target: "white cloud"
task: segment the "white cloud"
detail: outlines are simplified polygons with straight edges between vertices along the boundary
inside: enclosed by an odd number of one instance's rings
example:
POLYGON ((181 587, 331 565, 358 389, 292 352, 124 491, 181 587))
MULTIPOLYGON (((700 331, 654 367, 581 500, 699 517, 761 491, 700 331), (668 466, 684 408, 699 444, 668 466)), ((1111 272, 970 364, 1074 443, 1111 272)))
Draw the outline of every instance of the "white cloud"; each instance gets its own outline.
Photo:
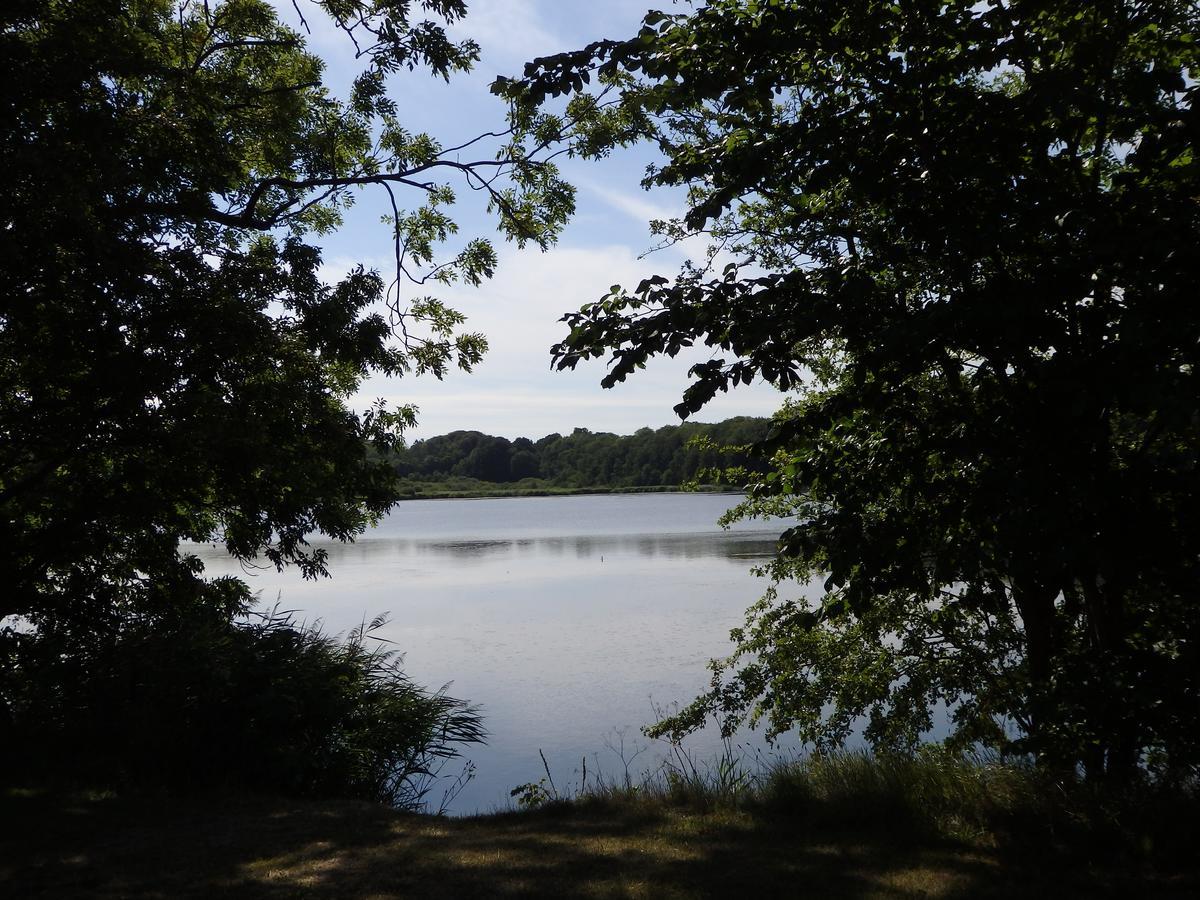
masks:
POLYGON ((591 179, 575 177, 574 181, 579 186, 595 194, 610 206, 635 220, 645 224, 653 220, 668 220, 681 216, 683 210, 654 203, 644 195, 637 195, 609 188, 591 179))
MULTIPOLYGON (((592 180, 575 176, 574 183, 597 196, 610 207, 643 225, 649 243, 641 255, 667 254, 679 261, 690 260, 700 263, 707 261, 710 242, 706 235, 697 235, 664 245, 661 237, 651 235, 648 226, 651 220, 666 221, 682 217, 685 211, 682 207, 678 208, 653 202, 645 196, 612 189, 592 180)), ((726 254, 718 254, 713 264, 717 270, 732 258, 726 254)))
MULTIPOLYGON (((622 432, 677 421, 672 409, 687 383, 686 372, 689 366, 710 356, 707 348, 694 349, 673 360, 656 360, 610 391, 598 387, 605 369, 604 361, 592 361, 573 371, 551 372, 549 347, 567 333, 560 316, 600 297, 613 284, 632 285, 655 270, 626 246, 559 247, 544 254, 506 250, 496 277, 478 290, 458 288, 442 292, 441 297, 468 316, 467 330, 484 332, 490 342, 490 352, 474 373, 452 373, 442 383, 430 378, 397 380, 372 379, 363 386, 358 403, 382 397, 396 403, 415 403, 422 409, 417 436, 423 437, 456 429, 476 429, 509 437, 532 436, 581 427, 622 432)), ((718 398, 699 417, 707 421, 740 414, 767 415, 780 405, 780 395, 767 385, 755 385, 718 398)))
POLYGON ((528 60, 567 49, 566 42, 547 27, 538 9, 538 4, 529 0, 474 0, 469 5, 467 18, 450 29, 450 33, 458 39, 472 38, 481 48, 481 68, 491 72, 513 73, 528 60))

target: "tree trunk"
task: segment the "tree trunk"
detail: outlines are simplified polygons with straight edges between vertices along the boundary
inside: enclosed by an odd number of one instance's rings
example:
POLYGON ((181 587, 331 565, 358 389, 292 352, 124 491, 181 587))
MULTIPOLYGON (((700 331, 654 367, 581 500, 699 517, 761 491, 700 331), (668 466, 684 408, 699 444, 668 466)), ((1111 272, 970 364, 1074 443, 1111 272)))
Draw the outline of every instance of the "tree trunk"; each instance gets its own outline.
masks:
POLYGON ((1054 702, 1050 692, 1055 651, 1054 600, 1056 593, 1031 579, 1015 580, 1011 586, 1013 598, 1022 619, 1025 635, 1029 677, 1029 691, 1030 745, 1039 765, 1055 769, 1063 767, 1061 748, 1055 748, 1047 733, 1047 727, 1054 717, 1054 702))

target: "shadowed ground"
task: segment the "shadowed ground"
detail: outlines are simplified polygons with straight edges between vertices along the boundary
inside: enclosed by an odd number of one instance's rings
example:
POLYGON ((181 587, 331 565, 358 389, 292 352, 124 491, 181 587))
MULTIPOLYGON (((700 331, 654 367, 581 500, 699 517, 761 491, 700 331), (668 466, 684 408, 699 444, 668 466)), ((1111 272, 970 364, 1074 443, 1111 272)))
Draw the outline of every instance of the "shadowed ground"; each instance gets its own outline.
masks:
POLYGON ((371 804, 217 798, 178 800, 63 799, 40 794, 9 793, 0 806, 0 895, 7 897, 189 898, 214 896, 260 898, 588 896, 603 897, 983 897, 1195 896, 1200 883, 1191 877, 1159 875, 1119 861, 1012 858, 993 847, 918 841, 904 830, 881 823, 867 834, 821 833, 795 820, 733 811, 703 813, 660 806, 602 803, 465 819, 403 815, 371 804))

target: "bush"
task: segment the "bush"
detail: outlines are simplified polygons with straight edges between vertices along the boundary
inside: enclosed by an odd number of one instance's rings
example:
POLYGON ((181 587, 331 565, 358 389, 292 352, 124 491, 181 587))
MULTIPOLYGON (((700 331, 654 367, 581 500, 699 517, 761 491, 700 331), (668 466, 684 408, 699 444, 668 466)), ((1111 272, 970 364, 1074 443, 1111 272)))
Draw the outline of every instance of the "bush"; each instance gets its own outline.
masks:
POLYGON ((7 707, 6 776, 98 786, 183 790, 220 786, 296 795, 351 797, 378 800, 403 809, 421 809, 442 765, 459 755, 459 745, 483 741, 485 733, 477 710, 461 701, 416 686, 402 670, 400 657, 372 634, 384 624, 382 617, 339 638, 323 634, 318 625, 299 624, 290 611, 250 613, 245 586, 231 579, 210 585, 204 602, 176 606, 169 614, 126 617, 118 626, 77 631, 6 628, 0 636, 0 697, 7 707))

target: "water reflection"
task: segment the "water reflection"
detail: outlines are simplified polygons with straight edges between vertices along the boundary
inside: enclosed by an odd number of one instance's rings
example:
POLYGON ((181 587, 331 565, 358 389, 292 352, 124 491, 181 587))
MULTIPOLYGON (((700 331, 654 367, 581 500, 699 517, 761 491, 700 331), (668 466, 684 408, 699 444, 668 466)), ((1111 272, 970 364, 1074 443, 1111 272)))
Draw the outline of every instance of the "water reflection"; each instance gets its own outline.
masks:
POLYGON ((365 559, 377 555, 447 556, 454 559, 512 555, 573 556, 580 559, 602 556, 631 556, 693 559, 720 557, 738 561, 763 559, 774 554, 776 540, 760 536, 719 532, 714 534, 578 536, 507 540, 496 539, 447 541, 443 540, 364 540, 351 547, 335 544, 326 547, 332 557, 365 559))
MULTIPOLYGON (((325 543, 332 579, 305 582, 295 573, 256 572, 246 579, 269 605, 277 599, 336 634, 386 611, 392 620, 382 634, 404 653, 406 670, 418 682, 437 687, 452 681, 450 693, 482 705, 491 736, 487 746, 471 750, 478 775, 451 810, 466 813, 507 803, 509 788, 542 777, 540 749, 557 773, 569 773, 584 755, 592 760, 613 729, 628 728, 631 735, 654 716, 654 705, 689 701, 708 684, 707 660, 730 652, 729 630, 743 623, 745 609, 761 595, 766 584, 749 574, 752 566, 772 555, 781 524, 747 523, 723 532, 714 524, 733 499, 714 495, 636 495, 405 503, 356 544, 325 543)), ((244 573, 217 548, 196 548, 211 575, 244 573)), ((714 734, 691 745, 701 757, 717 752, 720 737, 714 734)), ((653 766, 651 753, 638 760, 653 766)))
POLYGON ((417 553, 423 555, 431 553, 436 554, 444 553, 453 556, 480 556, 492 553, 510 552, 515 544, 511 541, 493 540, 483 541, 461 541, 439 542, 409 541, 398 541, 392 542, 396 548, 404 550, 413 550, 417 553))

